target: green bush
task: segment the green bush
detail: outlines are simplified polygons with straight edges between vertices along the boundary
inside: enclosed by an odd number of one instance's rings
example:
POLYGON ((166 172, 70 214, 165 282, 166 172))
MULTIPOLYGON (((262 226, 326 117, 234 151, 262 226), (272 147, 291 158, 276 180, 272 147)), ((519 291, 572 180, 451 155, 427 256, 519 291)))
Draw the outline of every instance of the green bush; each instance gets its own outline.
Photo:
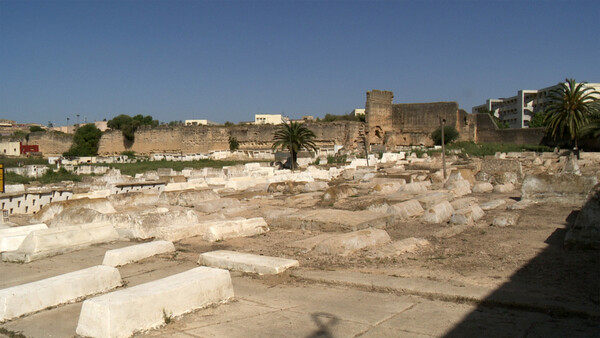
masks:
MULTIPOLYGON (((452 126, 444 126, 444 138, 445 144, 448 144, 457 139, 459 135, 458 131, 452 126)), ((437 128, 431 135, 435 145, 441 145, 442 143, 441 128, 437 128)))
POLYGON ((97 155, 99 143, 102 133, 95 125, 90 123, 78 128, 73 138, 73 144, 69 150, 62 155, 64 156, 93 156, 97 155))
POLYGON ((135 152, 136 151, 128 150, 130 151, 125 151, 121 152, 121 155, 127 156, 130 159, 134 159, 136 157, 135 152))
POLYGON ((231 152, 235 151, 239 149, 239 144, 238 140, 234 137, 230 136, 229 139, 229 147, 231 152))
POLYGON ((343 155, 339 156, 328 156, 327 159, 327 163, 330 164, 345 164, 347 159, 347 155, 343 155))
POLYGON ((497 152, 521 152, 525 151, 546 152, 552 151, 552 148, 541 145, 523 145, 507 143, 485 143, 463 142, 457 142, 447 146, 447 149, 461 149, 463 154, 467 154, 470 156, 482 156, 493 155, 497 152))
POLYGON ((46 130, 38 126, 31 126, 30 128, 30 132, 45 132, 46 130))

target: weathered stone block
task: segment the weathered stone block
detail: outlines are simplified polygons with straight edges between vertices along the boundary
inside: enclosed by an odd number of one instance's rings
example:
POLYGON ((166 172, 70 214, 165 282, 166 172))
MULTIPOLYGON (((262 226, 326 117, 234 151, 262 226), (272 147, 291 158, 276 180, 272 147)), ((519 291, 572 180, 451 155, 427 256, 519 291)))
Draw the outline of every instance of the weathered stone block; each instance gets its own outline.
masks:
POLYGON ((570 174, 553 175, 542 174, 538 175, 529 175, 525 177, 522 186, 522 192, 521 196, 523 200, 531 200, 536 202, 557 203, 576 206, 581 206, 586 200, 588 194, 598 182, 597 178, 593 176, 589 177, 570 174))
POLYGON ((278 274, 290 268, 300 266, 297 260, 288 259, 251 254, 232 251, 220 250, 218 251, 207 252, 200 255, 198 263, 202 265, 218 268, 238 271, 256 273, 261 275, 270 274, 278 274))
POLYGON ((491 183, 487 182, 476 182, 473 187, 472 190, 473 193, 483 193, 492 192, 493 190, 493 186, 491 183))
POLYGON ((185 207, 193 207, 202 203, 209 200, 216 200, 220 198, 220 197, 214 190, 210 189, 203 189, 201 190, 177 191, 166 191, 161 193, 159 199, 158 203, 164 204, 184 206, 185 207))
POLYGON ((82 306, 76 331, 80 336, 118 338, 131 336, 134 332, 158 327, 165 323, 165 316, 178 316, 214 304, 224 303, 233 298, 234 294, 229 271, 205 267, 199 267, 194 269, 151 282, 124 289, 86 300, 82 306))
POLYGON ((460 197, 471 193, 470 183, 468 181, 464 180, 454 180, 456 181, 447 182, 444 187, 452 192, 456 197, 460 197))
POLYGON ((430 223, 435 223, 435 224, 444 222, 448 221, 454 212, 454 210, 450 203, 445 201, 431 207, 431 208, 427 209, 421 219, 423 222, 430 223))
POLYGON ((121 278, 118 269, 111 267, 100 265, 45 279, 0 290, 0 322, 38 311, 61 304, 73 302, 88 295, 104 292, 117 287, 122 284, 121 278))
POLYGON ((21 244, 28 234, 35 230, 46 229, 48 228, 47 225, 42 223, 43 224, 35 224, 23 226, 3 228, 0 228, 0 252, 17 250, 21 244))
POLYGON ((102 264, 108 266, 117 267, 141 260, 156 255, 169 252, 174 252, 175 248, 172 242, 168 241, 155 241, 117 249, 109 250, 105 253, 104 259, 102 264))
POLYGON ((423 192, 427 191, 427 185, 422 182, 414 182, 412 183, 408 183, 400 186, 398 190, 400 192, 423 192))
POLYGON ((396 241, 376 249, 371 256, 374 257, 393 257, 401 255, 408 253, 414 253, 419 249, 427 246, 431 243, 425 239, 421 238, 416 238, 412 237, 396 241))
POLYGON ((516 213, 506 213, 508 214, 504 214, 494 217, 494 218, 492 222, 492 226, 503 227, 516 225, 520 217, 520 214, 516 213))
POLYGON ((353 232, 337 235, 331 237, 326 239, 315 246, 314 251, 325 254, 346 256, 366 247, 370 247, 379 246, 390 242, 391 240, 388 234, 385 230, 371 228, 353 232))
POLYGON ((392 205, 392 209, 396 216, 401 219, 408 219, 414 217, 420 216, 425 212, 421 205, 417 200, 410 200, 392 205))
POLYGON ((332 209, 318 209, 292 215, 274 220, 279 227, 286 228, 292 228, 312 231, 316 230, 329 232, 350 231, 355 231, 371 227, 376 228, 384 228, 394 223, 395 217, 393 214, 385 214, 368 210, 352 211, 332 209))
POLYGON ((94 244, 103 243, 114 241, 119 239, 119 235, 112 225, 104 222, 99 224, 86 224, 67 227, 36 230, 27 235, 17 250, 3 253, 2 260, 10 262, 20 262, 27 263, 33 260, 65 253, 77 250, 94 244))
POLYGON ((495 199, 497 200, 493 200, 483 203, 482 203, 479 205, 481 209, 485 211, 495 209, 506 205, 507 203, 505 200, 501 199, 495 199))
POLYGON ((568 247, 587 248, 600 249, 600 185, 596 185, 590 193, 588 199, 577 216, 576 220, 573 226, 570 228, 565 237, 565 245, 568 247))
POLYGON ((503 173, 508 172, 512 172, 516 174, 519 180, 523 179, 523 174, 522 167, 521 163, 517 160, 499 159, 495 159, 486 157, 482 162, 481 172, 487 173, 489 175, 496 177, 500 177, 503 173))
POLYGON ((493 191, 495 193, 505 193, 510 192, 514 190, 514 185, 510 183, 505 183, 507 184, 499 184, 494 186, 493 191))
POLYGON ((239 218, 213 221, 207 229, 204 235, 204 239, 211 242, 232 238, 252 236, 268 232, 269 228, 265 220, 261 217, 247 219, 239 218))

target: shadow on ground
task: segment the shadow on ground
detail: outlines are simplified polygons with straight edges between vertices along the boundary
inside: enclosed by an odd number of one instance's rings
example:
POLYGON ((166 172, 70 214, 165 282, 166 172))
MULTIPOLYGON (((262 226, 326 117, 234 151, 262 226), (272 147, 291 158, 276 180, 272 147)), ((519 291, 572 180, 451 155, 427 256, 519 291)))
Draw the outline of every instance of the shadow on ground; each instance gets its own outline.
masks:
POLYGON ((471 337, 475 336, 498 337, 541 337, 558 336, 581 337, 600 336, 600 253, 596 250, 566 250, 563 244, 568 228, 574 224, 578 212, 574 211, 566 219, 563 228, 558 228, 544 241, 548 245, 542 252, 511 276, 510 280, 492 293, 473 311, 444 336, 447 337, 471 337))

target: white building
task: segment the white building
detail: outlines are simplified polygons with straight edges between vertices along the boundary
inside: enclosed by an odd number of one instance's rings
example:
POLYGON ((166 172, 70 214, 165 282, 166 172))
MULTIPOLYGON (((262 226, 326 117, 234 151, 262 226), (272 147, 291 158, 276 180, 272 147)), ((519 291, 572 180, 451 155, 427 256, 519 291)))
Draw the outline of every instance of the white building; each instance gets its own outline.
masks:
MULTIPOLYGON (((548 101, 548 96, 551 91, 559 87, 559 84, 536 90, 518 90, 517 95, 512 97, 495 99, 488 99, 485 104, 472 107, 472 114, 490 111, 503 122, 507 122, 510 128, 524 128, 529 126, 529 123, 534 114, 543 110, 548 101)), ((600 91, 600 83, 586 83, 585 88, 593 88, 593 90, 600 91)))
POLYGON ((354 109, 351 114, 353 116, 363 116, 365 115, 365 111, 367 110, 363 109, 354 109))
POLYGON ((204 119, 195 119, 193 120, 185 120, 184 124, 187 126, 198 125, 215 125, 218 123, 204 119))
POLYGON ((286 121, 282 115, 283 114, 255 114, 255 124, 280 124, 285 122, 286 121))
POLYGON ((20 142, 0 142, 0 155, 9 156, 19 156, 20 154, 20 142))

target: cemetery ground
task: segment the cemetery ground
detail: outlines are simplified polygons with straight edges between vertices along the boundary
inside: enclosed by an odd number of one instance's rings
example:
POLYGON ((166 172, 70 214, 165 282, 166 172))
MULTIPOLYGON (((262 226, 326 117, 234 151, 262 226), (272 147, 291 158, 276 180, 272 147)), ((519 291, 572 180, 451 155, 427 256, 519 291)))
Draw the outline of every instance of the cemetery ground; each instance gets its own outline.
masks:
MULTIPOLYGON (((479 204, 498 199, 506 201, 505 205, 486 211, 485 216, 472 225, 426 224, 417 219, 397 220, 385 228, 393 241, 414 237, 426 239, 430 244, 408 249, 402 254, 392 257, 379 257, 372 249, 364 249, 345 256, 320 253, 297 243, 327 233, 316 230, 309 231, 270 223, 270 231, 259 235, 208 242, 197 236, 175 242, 176 252, 159 255, 118 268, 127 288, 197 267, 198 254, 216 250, 229 250, 298 260, 300 265, 281 274, 264 276, 232 271, 235 299, 228 303, 199 310, 179 318, 172 318, 166 312, 164 327, 139 333, 135 336, 170 337, 252 337, 277 336, 302 337, 494 336, 598 336, 600 296, 598 252, 593 250, 568 250, 563 247, 564 235, 579 209, 559 204, 540 203, 518 210, 519 218, 515 225, 503 227, 490 226, 497 215, 518 212, 509 208, 520 200, 519 190, 508 193, 474 193, 467 196, 477 198, 479 204)), ((128 246, 136 242, 113 242, 24 264, 0 262, 0 288, 18 285, 101 264, 105 250, 128 246)), ((61 305, 1 324, 0 336, 53 337, 73 337, 82 305, 80 301, 72 304, 61 305)), ((243 192, 222 196, 250 200, 258 207, 241 211, 236 216, 255 217, 265 208, 300 208, 300 212, 317 208, 320 200, 314 193, 278 194, 243 192)), ((359 189, 357 194, 337 202, 336 206, 351 209, 363 195, 359 189)), ((26 216, 10 219, 23 225, 29 223, 26 216)))

